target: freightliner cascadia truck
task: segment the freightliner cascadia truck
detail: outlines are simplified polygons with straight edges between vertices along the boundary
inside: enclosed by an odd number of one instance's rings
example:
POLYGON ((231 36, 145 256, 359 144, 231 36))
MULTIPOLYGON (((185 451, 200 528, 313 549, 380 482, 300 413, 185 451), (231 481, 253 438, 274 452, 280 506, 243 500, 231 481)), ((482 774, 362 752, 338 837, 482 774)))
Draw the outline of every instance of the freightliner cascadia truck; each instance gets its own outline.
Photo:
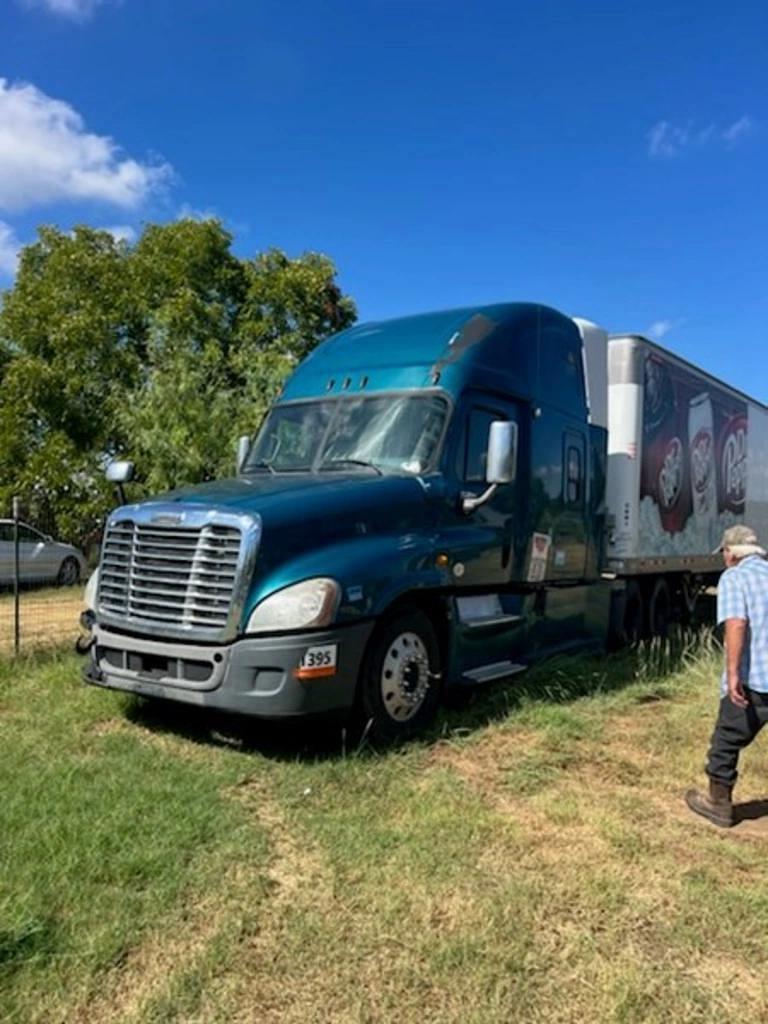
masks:
POLYGON ((714 551, 724 527, 743 520, 768 533, 768 409, 639 335, 608 336, 601 328, 538 304, 512 303, 432 313, 352 327, 324 341, 299 365, 241 457, 236 478, 189 487, 117 509, 107 519, 99 568, 87 587, 87 622, 93 627, 85 675, 91 684, 268 719, 335 711, 354 711, 379 738, 397 738, 425 727, 446 691, 512 676, 544 656, 665 633, 671 620, 690 619, 700 590, 715 581, 722 563, 714 551))

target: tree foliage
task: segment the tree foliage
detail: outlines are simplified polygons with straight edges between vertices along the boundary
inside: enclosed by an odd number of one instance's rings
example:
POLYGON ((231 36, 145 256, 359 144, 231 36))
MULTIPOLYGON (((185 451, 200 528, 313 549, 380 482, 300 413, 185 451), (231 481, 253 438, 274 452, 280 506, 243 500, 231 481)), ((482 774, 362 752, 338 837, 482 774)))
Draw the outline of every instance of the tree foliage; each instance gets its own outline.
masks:
POLYGON ((137 463, 143 493, 153 493, 184 483, 233 473, 236 437, 253 431, 287 374, 322 338, 355 322, 355 304, 337 288, 333 262, 322 254, 308 253, 293 259, 275 248, 244 260, 231 252, 232 238, 218 221, 184 220, 164 225, 148 225, 134 246, 115 240, 110 233, 80 226, 69 235, 51 227, 40 228, 38 240, 23 251, 15 285, 3 295, 0 310, 0 507, 7 510, 12 495, 20 494, 31 517, 46 520, 63 538, 78 539, 89 532, 109 508, 113 498, 102 474, 106 462, 121 454, 137 463))

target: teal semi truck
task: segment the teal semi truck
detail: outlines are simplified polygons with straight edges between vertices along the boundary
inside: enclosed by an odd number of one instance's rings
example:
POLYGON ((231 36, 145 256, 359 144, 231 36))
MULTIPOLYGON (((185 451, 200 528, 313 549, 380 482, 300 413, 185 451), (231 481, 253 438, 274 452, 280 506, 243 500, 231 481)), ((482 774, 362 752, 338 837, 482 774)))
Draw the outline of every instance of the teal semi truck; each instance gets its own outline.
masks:
POLYGON ((99 568, 87 587, 87 620, 92 632, 85 678, 102 687, 266 718, 354 710, 377 737, 394 738, 423 729, 447 690, 513 676, 537 659, 560 652, 603 647, 610 635, 631 638, 663 632, 672 618, 690 615, 698 592, 714 580, 720 561, 711 554, 722 528, 747 516, 756 528, 768 523, 764 454, 768 454, 768 410, 637 334, 610 337, 598 326, 538 304, 510 303, 432 313, 353 327, 324 341, 298 366, 252 441, 240 447, 237 477, 182 489, 113 511, 107 521, 99 568))

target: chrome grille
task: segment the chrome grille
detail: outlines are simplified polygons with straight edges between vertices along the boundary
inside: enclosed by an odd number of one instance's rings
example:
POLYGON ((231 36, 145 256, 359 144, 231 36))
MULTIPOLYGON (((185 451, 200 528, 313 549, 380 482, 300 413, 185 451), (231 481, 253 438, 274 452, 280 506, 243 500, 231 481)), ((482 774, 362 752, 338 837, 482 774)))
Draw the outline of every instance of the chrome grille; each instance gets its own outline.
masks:
POLYGON ((237 581, 241 544, 241 531, 238 527, 209 523, 198 527, 166 526, 126 519, 113 520, 107 528, 103 546, 99 580, 98 609, 106 616, 151 623, 171 630, 221 632, 226 629, 237 581))

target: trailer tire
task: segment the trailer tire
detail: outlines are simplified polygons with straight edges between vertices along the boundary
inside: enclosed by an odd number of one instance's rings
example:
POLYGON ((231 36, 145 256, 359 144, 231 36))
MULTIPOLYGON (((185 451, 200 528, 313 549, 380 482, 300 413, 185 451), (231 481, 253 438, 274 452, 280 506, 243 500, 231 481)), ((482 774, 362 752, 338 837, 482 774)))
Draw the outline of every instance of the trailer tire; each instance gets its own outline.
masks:
POLYGON ((648 605, 648 624, 650 636, 667 638, 672 618, 672 599, 669 586, 665 577, 658 577, 654 583, 648 605))
POLYGON ((645 611, 643 594, 639 584, 634 580, 629 580, 626 587, 623 623, 623 630, 625 642, 630 645, 636 644, 643 639, 645 632, 645 611))
POLYGON ((427 614, 417 607, 403 607, 383 619, 372 634, 364 659, 357 696, 356 717, 363 736, 387 743, 410 737, 424 730, 434 718, 440 699, 442 673, 440 648, 435 627, 427 614))

